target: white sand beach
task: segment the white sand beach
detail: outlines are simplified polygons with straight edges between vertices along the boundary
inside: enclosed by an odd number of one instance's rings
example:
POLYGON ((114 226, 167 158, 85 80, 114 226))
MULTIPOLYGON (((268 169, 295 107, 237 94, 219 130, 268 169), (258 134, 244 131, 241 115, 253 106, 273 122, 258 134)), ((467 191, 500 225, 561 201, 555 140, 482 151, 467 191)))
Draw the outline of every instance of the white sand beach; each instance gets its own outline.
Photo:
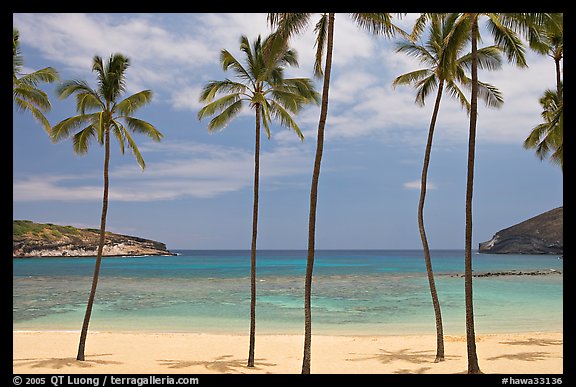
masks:
MULTIPOLYGON (((281 374, 300 373, 304 338, 300 335, 256 335, 256 367, 247 368, 248 336, 223 334, 128 332, 90 332, 87 341, 85 362, 75 360, 79 336, 79 332, 38 332, 14 331, 13 373, 101 373, 168 374, 177 373, 192 374, 215 373, 250 374, 266 373, 281 374)), ((354 374, 442 374, 465 373, 467 368, 466 343, 464 336, 445 336, 446 361, 435 364, 435 335, 394 336, 336 336, 314 335, 312 342, 312 373, 333 374, 343 373, 354 374)), ((477 351, 481 370, 485 373, 528 374, 559 374, 563 372, 563 333, 549 333, 477 334, 477 351)))

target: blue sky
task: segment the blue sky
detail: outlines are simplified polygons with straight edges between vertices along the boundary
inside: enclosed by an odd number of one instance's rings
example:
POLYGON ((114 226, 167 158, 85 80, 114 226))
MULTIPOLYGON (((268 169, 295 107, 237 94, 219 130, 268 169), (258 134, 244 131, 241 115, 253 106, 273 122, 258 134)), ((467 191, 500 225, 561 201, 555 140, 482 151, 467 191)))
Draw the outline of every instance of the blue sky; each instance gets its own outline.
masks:
MULTIPOLYGON (((128 151, 123 157, 113 145, 110 168, 110 199, 107 230, 162 241, 171 249, 249 249, 251 236, 254 130, 254 115, 247 109, 224 130, 209 134, 206 121, 197 121, 199 91, 207 81, 233 76, 222 71, 217 58, 224 47, 240 59, 239 40, 242 34, 251 39, 270 33, 265 14, 13 14, 13 25, 20 30, 21 48, 25 63, 24 74, 50 65, 58 70, 62 80, 81 79, 96 87, 91 65, 94 54, 106 58, 116 51, 130 57, 131 64, 126 73, 128 94, 151 88, 154 101, 136 114, 155 125, 165 136, 160 144, 135 136, 147 165, 143 172, 128 151)), ((412 87, 391 87, 394 77, 422 67, 415 60, 395 52, 396 39, 378 38, 358 29, 346 14, 337 14, 330 101, 319 189, 316 246, 321 249, 421 249, 417 221, 417 210, 422 160, 433 100, 428 100, 425 107, 416 106, 412 87)), ((479 78, 500 88, 506 102, 500 110, 479 106, 473 214, 473 246, 492 237, 496 231, 563 204, 563 176, 559 168, 521 147, 531 128, 540 122, 539 97, 545 89, 555 87, 554 61, 528 52, 528 70, 505 63, 500 71, 480 71, 479 78)), ((74 155, 70 139, 54 145, 32 116, 13 110, 13 218, 84 227, 99 227, 101 209, 103 149, 94 143, 87 156, 74 155)), ((309 195, 320 107, 309 106, 295 117, 306 137, 303 143, 289 130, 274 124, 271 139, 262 141, 258 249, 307 249, 309 195)), ((468 120, 464 111, 445 94, 437 123, 429 173, 429 187, 424 215, 430 248, 464 249, 464 221, 468 120)), ((299 54, 299 68, 288 68, 287 75, 313 77, 314 37, 312 28, 290 44, 299 54)), ((44 85, 54 107, 47 117, 52 124, 76 114, 74 99, 58 100, 52 85, 44 85)), ((410 14, 398 24, 408 29, 415 16, 410 14)), ((486 33, 482 44, 491 43, 486 33)))

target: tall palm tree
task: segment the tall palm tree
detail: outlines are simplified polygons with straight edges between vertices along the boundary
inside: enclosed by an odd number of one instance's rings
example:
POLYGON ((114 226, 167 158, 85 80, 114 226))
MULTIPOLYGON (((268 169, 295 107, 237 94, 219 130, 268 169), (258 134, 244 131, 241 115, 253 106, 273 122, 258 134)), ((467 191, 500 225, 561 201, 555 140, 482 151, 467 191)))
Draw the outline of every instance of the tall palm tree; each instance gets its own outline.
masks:
POLYGON ((545 14, 537 34, 530 38, 530 47, 538 53, 551 57, 555 63, 556 85, 556 90, 546 90, 539 101, 543 109, 542 116, 544 122, 534 127, 522 145, 527 149, 535 149, 536 154, 542 161, 551 152, 550 160, 559 165, 563 171, 563 94, 561 62, 563 58, 563 14, 545 14))
MULTIPOLYGON (((428 280, 435 314, 437 345, 435 362, 444 361, 444 346, 441 310, 435 283, 429 247, 424 225, 423 212, 427 186, 427 176, 435 127, 444 88, 469 111, 470 104, 458 85, 470 86, 471 80, 465 75, 465 68, 470 65, 470 55, 459 56, 470 38, 469 27, 464 23, 459 23, 458 30, 452 32, 459 14, 453 13, 448 15, 437 15, 431 19, 428 36, 425 44, 421 45, 411 42, 400 43, 396 51, 413 56, 429 67, 404 74, 396 78, 393 82, 393 86, 413 84, 417 90, 416 103, 420 106, 424 106, 426 97, 435 90, 437 90, 435 103, 429 127, 421 178, 421 185, 418 209, 418 224, 423 248, 428 280), (445 38, 450 34, 450 39, 445 38)), ((496 69, 500 67, 501 61, 499 49, 495 45, 478 50, 479 67, 489 69, 496 69)), ((500 92, 493 86, 480 82, 481 94, 489 106, 500 106, 503 101, 500 92)))
POLYGON ((479 93, 478 70, 478 41, 480 40, 479 19, 486 17, 487 29, 492 35, 496 44, 503 50, 509 62, 513 63, 520 67, 527 67, 524 46, 519 36, 518 31, 527 37, 534 31, 534 26, 538 24, 538 14, 508 13, 461 13, 459 19, 459 23, 471 23, 471 70, 472 80, 470 106, 471 104, 468 148, 465 223, 465 297, 468 373, 481 373, 477 357, 474 324, 472 274, 472 205, 477 118, 478 114, 477 103, 479 93))
POLYGON ((125 89, 125 73, 129 65, 129 58, 117 53, 110 56, 109 61, 103 64, 102 57, 94 56, 92 69, 97 75, 98 88, 93 89, 85 81, 73 80, 64 82, 56 89, 61 100, 75 93, 76 98, 77 110, 80 114, 63 120, 53 127, 50 135, 54 143, 72 136, 73 149, 76 154, 84 154, 88 152, 90 142, 95 138, 100 145, 105 146, 104 163, 104 183, 102 208, 98 249, 91 288, 81 332, 77 356, 77 360, 85 360, 85 344, 99 277, 101 261, 105 239, 105 230, 108 205, 109 183, 110 137, 112 133, 118 140, 122 155, 127 144, 141 168, 145 169, 145 162, 130 132, 143 134, 155 141, 159 141, 164 137, 152 124, 132 116, 138 109, 151 101, 152 95, 152 90, 144 90, 118 101, 125 89), (77 133, 73 134, 76 129, 81 129, 77 133))
POLYGON ((269 140, 270 136, 270 122, 275 118, 281 125, 291 129, 303 140, 303 136, 299 127, 290 114, 300 112, 303 106, 311 102, 319 103, 319 94, 315 91, 311 80, 307 78, 284 78, 284 69, 287 65, 298 66, 297 53, 285 45, 270 46, 271 41, 268 37, 263 43, 260 36, 251 45, 245 35, 240 38, 240 49, 247 57, 244 65, 225 49, 221 50, 220 61, 224 71, 231 69, 239 80, 237 81, 226 79, 222 81, 209 81, 201 91, 200 101, 208 103, 198 113, 198 120, 215 115, 207 126, 211 132, 225 127, 241 111, 246 101, 255 114, 255 138, 254 191, 251 254, 251 288, 250 331, 248 367, 254 367, 256 311, 256 252, 259 187, 260 126, 262 122, 269 140), (219 93, 224 95, 215 101, 214 99, 219 93))
MULTIPOLYGON (((317 144, 312 179, 310 198, 309 227, 307 261, 305 284, 305 332, 302 374, 310 374, 311 352, 311 291, 315 249, 315 232, 318 184, 323 151, 324 133, 328 110, 328 101, 334 40, 334 33, 335 13, 322 13, 315 26, 316 38, 316 53, 314 69, 315 76, 319 77, 323 76, 323 86, 321 108, 317 136, 317 144), (326 50, 324 69, 322 67, 322 59, 324 55, 324 50, 326 50)), ((267 18, 271 26, 277 28, 273 35, 281 42, 287 41, 291 37, 304 31, 310 23, 312 14, 308 13, 270 13, 267 18)), ((383 34, 388 37, 404 32, 393 24, 391 15, 387 13, 355 13, 351 16, 358 26, 376 34, 383 34)))
POLYGON ((560 84, 560 94, 555 90, 546 90, 539 101, 543 109, 541 115, 544 122, 534 127, 529 135, 525 140, 523 144, 524 148, 529 149, 535 149, 536 156, 543 160, 550 154, 550 161, 560 166, 563 172, 563 102, 561 94, 562 84, 560 84))
POLYGON ((51 110, 51 104, 46 93, 37 87, 42 82, 51 83, 57 81, 59 78, 58 72, 52 67, 47 67, 28 74, 21 74, 22 68, 24 63, 20 48, 19 37, 19 31, 13 27, 13 100, 18 110, 25 111, 29 111, 32 115, 42 126, 48 134, 50 131, 51 127, 44 114, 51 110))

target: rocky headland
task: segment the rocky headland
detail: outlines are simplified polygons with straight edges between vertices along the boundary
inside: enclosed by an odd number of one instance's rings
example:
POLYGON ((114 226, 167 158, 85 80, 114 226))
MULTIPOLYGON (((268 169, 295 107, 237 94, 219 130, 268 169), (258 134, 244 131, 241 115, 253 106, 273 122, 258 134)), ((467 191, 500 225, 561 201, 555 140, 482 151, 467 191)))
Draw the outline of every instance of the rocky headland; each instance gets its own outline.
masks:
MULTIPOLYGON (((13 220, 13 258, 38 257, 73 257, 96 256, 99 238, 99 229, 84 229, 68 226, 36 223, 26 220, 13 220)), ((107 232, 102 256, 131 256, 154 255, 177 255, 169 251, 164 243, 142 238, 107 232)))
POLYGON ((499 231, 488 241, 479 244, 479 253, 502 254, 552 254, 563 255, 563 207, 558 207, 517 224, 499 231))

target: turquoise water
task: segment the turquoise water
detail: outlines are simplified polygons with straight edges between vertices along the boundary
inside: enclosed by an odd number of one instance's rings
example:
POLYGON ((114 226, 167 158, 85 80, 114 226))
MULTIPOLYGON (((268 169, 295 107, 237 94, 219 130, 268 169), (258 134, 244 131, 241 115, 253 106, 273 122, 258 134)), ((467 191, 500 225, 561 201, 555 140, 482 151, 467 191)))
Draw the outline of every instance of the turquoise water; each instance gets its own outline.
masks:
MULTIPOLYGON (((179 256, 157 257, 104 258, 90 328, 95 331, 129 331, 133 330, 178 332, 247 333, 249 325, 250 284, 250 251, 201 251, 181 250, 179 256)), ((417 250, 343 251, 317 251, 313 285, 313 329, 316 334, 435 334, 434 316, 422 252, 417 250)), ((13 330, 80 330, 94 267, 95 258, 13 258, 13 330)), ((476 329, 478 333, 530 331, 563 331, 563 274, 474 277, 474 298, 476 329)), ((262 333, 301 333, 303 329, 303 301, 306 252, 297 250, 283 251, 259 251, 257 273, 257 332, 262 333)), ((463 250, 431 251, 446 334, 464 334, 464 315, 463 250)), ((473 261, 474 273, 505 271, 563 271, 563 261, 556 256, 532 255, 498 255, 474 254, 473 261)))

